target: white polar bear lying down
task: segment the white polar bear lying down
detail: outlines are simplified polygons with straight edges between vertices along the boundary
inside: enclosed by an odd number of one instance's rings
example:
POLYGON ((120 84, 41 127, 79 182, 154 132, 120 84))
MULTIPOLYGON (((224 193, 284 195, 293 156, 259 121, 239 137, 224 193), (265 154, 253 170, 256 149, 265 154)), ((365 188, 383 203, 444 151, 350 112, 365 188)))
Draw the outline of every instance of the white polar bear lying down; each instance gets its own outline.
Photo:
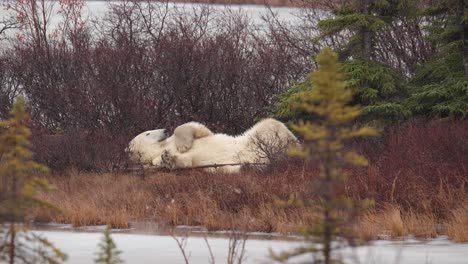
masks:
POLYGON ((202 124, 195 122, 190 122, 179 126, 174 130, 174 134, 169 137, 165 129, 147 131, 140 134, 130 141, 128 149, 132 161, 158 167, 175 168, 185 168, 216 165, 222 165, 216 168, 206 168, 211 171, 239 172, 242 164, 269 164, 271 154, 277 155, 278 149, 284 154, 289 146, 297 143, 297 139, 283 123, 270 118, 259 122, 243 134, 236 136, 232 136, 224 134, 215 134, 202 124), (221 166, 224 164, 237 164, 229 166, 221 166))

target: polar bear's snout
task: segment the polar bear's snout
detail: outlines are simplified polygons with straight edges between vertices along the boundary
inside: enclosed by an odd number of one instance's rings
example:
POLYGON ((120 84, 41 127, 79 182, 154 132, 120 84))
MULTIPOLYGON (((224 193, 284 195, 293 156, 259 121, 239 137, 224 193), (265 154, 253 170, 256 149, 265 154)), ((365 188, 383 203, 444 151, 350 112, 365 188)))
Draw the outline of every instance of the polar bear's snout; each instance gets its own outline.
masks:
POLYGON ((141 137, 142 142, 143 141, 154 142, 161 142, 168 138, 170 135, 167 129, 157 129, 155 130, 147 131, 142 133, 138 136, 136 137, 141 137))
POLYGON ((161 131, 162 135, 158 141, 159 142, 161 142, 168 138, 170 136, 168 131, 166 130, 168 129, 161 129, 161 131))

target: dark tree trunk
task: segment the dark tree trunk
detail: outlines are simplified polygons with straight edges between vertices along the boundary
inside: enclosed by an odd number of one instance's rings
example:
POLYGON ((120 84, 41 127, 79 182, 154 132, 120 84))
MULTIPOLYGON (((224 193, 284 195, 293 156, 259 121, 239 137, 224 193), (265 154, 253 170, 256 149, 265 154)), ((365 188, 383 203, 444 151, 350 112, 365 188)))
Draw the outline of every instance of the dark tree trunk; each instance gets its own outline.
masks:
POLYGON ((10 239, 9 244, 10 242, 9 253, 9 262, 10 264, 14 264, 15 262, 16 253, 15 252, 16 250, 15 245, 16 247, 15 241, 16 243, 16 228, 14 223, 12 222, 10 226, 10 231, 9 229, 10 235, 10 239))
MULTIPOLYGON (((372 31, 367 26, 363 26, 361 29, 362 39, 362 56, 366 59, 371 59, 373 54, 372 53, 372 31)), ((370 14, 370 5, 372 0, 362 0, 361 3, 361 9, 363 14, 367 16, 371 15, 370 14)))
POLYGON ((460 24, 459 27, 460 35, 460 39, 462 43, 461 49, 462 53, 462 57, 464 68, 464 72, 467 77, 468 75, 468 46, 466 38, 467 38, 466 32, 467 28, 467 23, 464 19, 464 14, 466 7, 467 9, 466 5, 465 0, 458 0, 458 12, 457 17, 460 24))

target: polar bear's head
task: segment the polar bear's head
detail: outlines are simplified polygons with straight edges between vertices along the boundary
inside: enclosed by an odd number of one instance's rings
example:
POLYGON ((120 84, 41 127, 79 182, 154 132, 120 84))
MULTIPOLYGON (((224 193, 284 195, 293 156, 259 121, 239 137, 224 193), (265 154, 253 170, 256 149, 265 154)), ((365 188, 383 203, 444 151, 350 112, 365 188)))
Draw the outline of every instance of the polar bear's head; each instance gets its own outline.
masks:
POLYGON ((130 142, 128 147, 126 150, 130 158, 134 162, 149 164, 156 166, 160 166, 162 154, 166 151, 168 151, 174 154, 181 154, 189 151, 192 147, 194 140, 213 135, 211 131, 202 124, 195 122, 189 122, 175 128, 173 136, 170 136, 166 129, 161 129, 146 131, 138 135, 130 142))
POLYGON ((128 147, 125 151, 129 154, 129 158, 134 162, 145 163, 152 163, 153 158, 160 156, 167 148, 167 147, 172 144, 168 143, 169 134, 166 129, 159 129, 155 130, 152 130, 141 133, 131 140, 128 147))

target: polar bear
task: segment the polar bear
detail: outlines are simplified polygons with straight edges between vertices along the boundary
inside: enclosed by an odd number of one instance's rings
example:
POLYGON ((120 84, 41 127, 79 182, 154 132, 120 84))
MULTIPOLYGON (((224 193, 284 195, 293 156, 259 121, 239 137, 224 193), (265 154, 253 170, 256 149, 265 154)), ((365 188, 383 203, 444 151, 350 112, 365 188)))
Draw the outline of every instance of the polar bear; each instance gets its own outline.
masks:
POLYGON ((210 171, 218 171, 230 173, 238 173, 244 164, 270 164, 272 155, 277 155, 279 150, 284 154, 289 146, 297 144, 297 139, 289 129, 282 123, 274 119, 269 118, 261 121, 241 135, 236 136, 214 133, 205 126, 196 122, 191 122, 178 126, 170 137, 166 129, 160 129, 143 132, 131 140, 127 149, 132 161, 158 167, 175 168, 188 168, 205 167, 204 169, 210 171))

